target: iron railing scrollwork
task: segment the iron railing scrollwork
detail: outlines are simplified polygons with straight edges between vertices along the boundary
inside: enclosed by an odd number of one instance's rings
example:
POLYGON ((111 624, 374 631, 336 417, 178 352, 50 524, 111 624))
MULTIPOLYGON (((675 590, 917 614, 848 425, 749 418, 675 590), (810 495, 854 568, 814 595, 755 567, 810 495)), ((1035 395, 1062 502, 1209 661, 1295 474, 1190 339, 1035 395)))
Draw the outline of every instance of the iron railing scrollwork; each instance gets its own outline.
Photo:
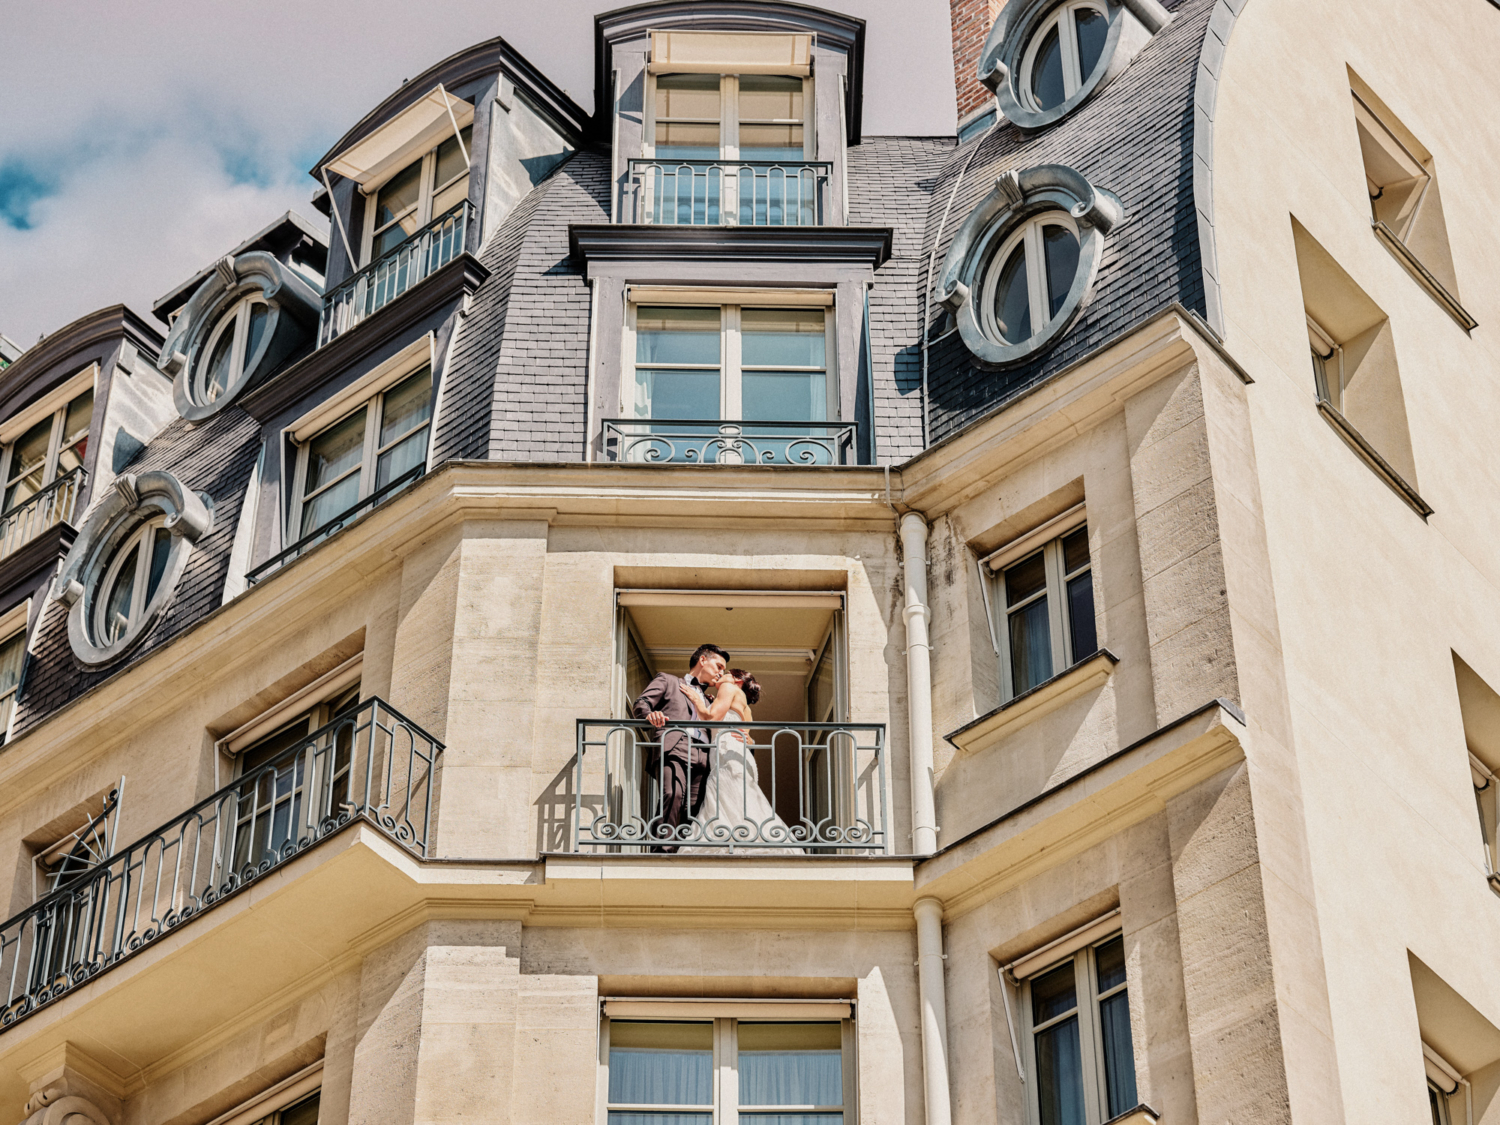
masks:
POLYGON ((425 464, 416 466, 392 480, 357 503, 248 572, 246 576, 247 585, 252 585, 294 560, 360 517, 404 490, 422 477, 426 470, 425 464))
POLYGON ((638 720, 578 719, 570 850, 577 852, 679 852, 683 854, 753 854, 816 855, 884 853, 889 850, 884 724, 846 723, 669 723, 660 729, 638 720), (703 796, 695 816, 672 823, 663 801, 662 776, 688 753, 686 740, 696 740, 703 796))
POLYGON ((467 232, 473 221, 475 210, 473 204, 465 200, 418 231, 324 295, 317 346, 322 347, 366 318, 460 255, 464 249, 467 232))
POLYGON ((82 468, 74 468, 26 500, 0 515, 0 559, 10 555, 45 531, 61 523, 69 523, 73 520, 79 497, 88 476, 82 468))
POLYGON ((854 423, 822 422, 607 419, 602 423, 605 455, 615 461, 646 463, 757 464, 792 466, 843 465, 854 463, 857 427, 854 423))
POLYGON ((302 741, 275 755, 147 836, 118 851, 0 926, 0 1032, 150 945, 351 824, 366 822, 416 857, 430 856, 442 745, 381 700, 373 697, 340 715, 302 741))
POLYGON ((803 161, 631 159, 629 163, 627 192, 630 197, 630 222, 649 225, 812 226, 825 224, 825 198, 832 171, 831 162, 803 161))

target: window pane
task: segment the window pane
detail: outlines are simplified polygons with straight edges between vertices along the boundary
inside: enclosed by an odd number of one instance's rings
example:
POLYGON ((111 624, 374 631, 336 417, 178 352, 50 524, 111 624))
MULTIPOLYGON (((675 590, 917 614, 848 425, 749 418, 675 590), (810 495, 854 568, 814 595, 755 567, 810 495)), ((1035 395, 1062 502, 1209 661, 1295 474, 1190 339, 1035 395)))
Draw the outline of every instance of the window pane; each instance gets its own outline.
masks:
POLYGON ((367 407, 362 409, 313 439, 309 449, 305 493, 311 493, 359 465, 362 457, 367 407))
MULTIPOLYGON (((462 150, 457 139, 450 136, 437 147, 436 161, 435 187, 445 186, 456 176, 466 171, 468 167, 463 154, 465 149, 472 151, 472 125, 461 130, 464 146, 462 150)), ((440 213, 435 206, 433 210, 434 218, 440 213)))
POLYGON ((1002 268, 995 292, 994 316, 1001 338, 1008 343, 1021 343, 1032 336, 1029 290, 1027 279, 1024 244, 1018 244, 1002 268))
POLYGON ((1049 318, 1056 317, 1060 312, 1071 289, 1077 270, 1079 258, 1079 245, 1075 236, 1067 228, 1057 225, 1045 225, 1043 229, 1043 238, 1049 308, 1049 318))
POLYGON ((1064 572, 1070 574, 1089 562, 1089 550, 1086 525, 1063 537, 1062 544, 1064 563, 1064 572))
POLYGON ((101 641, 107 645, 122 636, 128 627, 132 607, 139 543, 133 537, 125 546, 127 553, 106 595, 101 641))
POLYGON ((1098 650, 1091 572, 1085 572, 1069 580, 1067 584, 1072 660, 1076 662, 1094 654, 1098 650))
POLYGON ((843 1105, 841 1027, 836 1023, 802 1023, 774 1024, 740 1023, 738 1027, 739 1101, 742 1106, 775 1106, 779 1105, 832 1106, 843 1105))
POLYGON ((203 370, 202 394, 205 402, 213 402, 229 384, 231 376, 235 327, 231 319, 231 323, 225 324, 215 340, 207 362, 203 370))
POLYGON ((1062 53, 1058 27, 1055 23, 1046 33, 1033 62, 1031 82, 1033 96, 1039 108, 1044 111, 1061 104, 1065 98, 1062 53))
POLYGON ((310 734, 311 717, 306 715, 298 718, 273 733, 258 740, 242 752, 240 760, 240 774, 248 774, 289 748, 300 742, 310 734))
MULTIPOLYGON (((6 695, 13 691, 19 682, 25 651, 25 630, 17 633, 0 644, 0 695, 6 695)), ((3 733, 3 724, 0 724, 0 733, 3 733)))
POLYGON ((1126 982, 1126 973, 1123 938, 1118 937, 1097 947, 1095 953, 1098 987, 1099 994, 1105 993, 1126 982))
POLYGON ((837 1125, 845 1120, 842 1113, 769 1113, 765 1114, 741 1112, 740 1119, 741 1125, 837 1125))
POLYGON ((1428 1087, 1429 1103, 1432 1125, 1449 1125, 1449 1119, 1446 1110, 1446 1097, 1429 1082, 1428 1087))
POLYGON ((424 426, 377 457, 375 489, 378 490, 404 474, 422 464, 425 458, 428 434, 428 428, 424 426))
POLYGON ((1138 1105, 1127 992, 1121 991, 1100 1002, 1100 1024, 1106 1079, 1108 1107, 1107 1118, 1112 1118, 1138 1105))
POLYGON ((8 510, 23 503, 41 490, 44 469, 43 465, 36 465, 27 475, 11 484, 7 489, 4 507, 8 510))
POLYGON ((1041 1125, 1085 1125, 1081 1059, 1078 1022, 1075 1016, 1038 1034, 1035 1038, 1038 1096, 1041 1125))
POLYGON ((720 119, 720 79, 718 75, 702 74, 660 75, 656 81, 656 117, 658 121, 670 118, 706 119, 716 122, 720 119))
POLYGON ((34 425, 13 444, 9 473, 12 483, 6 499, 6 506, 10 507, 35 494, 42 486, 42 474, 50 442, 53 424, 52 417, 48 418, 34 425))
POLYGON ((637 362, 718 366, 720 358, 720 310, 716 308, 678 308, 642 306, 637 311, 637 362))
POLYGON ((354 473, 308 502, 304 508, 300 536, 308 535, 353 507, 359 500, 359 474, 354 473))
POLYGON ((319 1116, 320 1094, 315 1094, 310 1098, 299 1103, 295 1106, 282 1111, 277 1125, 316 1125, 319 1116))
MULTIPOLYGON (((420 158, 400 171, 378 191, 376 200, 375 227, 378 231, 409 210, 415 208, 420 199, 422 162, 420 158)), ((410 233, 416 227, 411 224, 406 233, 410 233)))
POLYGON ((431 367, 424 367, 385 393, 379 441, 381 447, 389 445, 393 440, 425 423, 431 417, 431 367))
POLYGON ((637 417, 657 419, 718 419, 720 415, 720 380, 718 371, 687 371, 638 368, 636 372, 635 406, 637 417))
MULTIPOLYGON (((706 123, 658 123, 657 128, 656 155, 659 160, 671 161, 680 160, 695 160, 712 161, 720 157, 719 125, 706 123)), ((688 194, 685 186, 677 190, 684 194, 688 194)))
POLYGON ((826 377, 820 373, 790 372, 745 372, 742 377, 742 412, 745 420, 775 421, 823 421, 826 417, 826 377))
POLYGON ((258 352, 265 337, 270 321, 268 306, 257 301, 250 307, 245 346, 242 361, 242 370, 250 364, 258 352))
POLYGON ((712 1125, 712 1113, 652 1113, 611 1111, 608 1115, 608 1125, 712 1125))
POLYGON ((63 447, 59 457, 58 476, 81 466, 87 450, 88 434, 91 422, 94 402, 94 392, 91 388, 70 402, 65 417, 63 447))
POLYGON ((1044 588, 1046 580, 1045 558, 1043 552, 1039 551, 1017 564, 1008 568, 1004 572, 1007 605, 1013 606, 1044 588))
POLYGON ((745 366, 790 366, 825 367, 825 315, 822 309, 746 309, 741 312, 742 344, 742 361, 745 366))
MULTIPOLYGON (((713 1023, 669 1023, 614 1021, 610 1024, 609 1100, 612 1104, 712 1105, 713 1023)), ((642 1121, 651 1121, 657 1115, 647 1115, 642 1121)), ((687 1120, 697 1120, 693 1114, 687 1120)))
POLYGON ((464 202, 468 198, 469 190, 467 176, 438 192, 434 198, 431 213, 433 221, 437 221, 464 202))
POLYGON ((1053 673, 1047 600, 1043 597, 1021 610, 1014 611, 1009 618, 1012 670, 1012 691, 1018 695, 1049 679, 1053 673))
POLYGON ((150 568, 145 599, 147 605, 158 589, 170 555, 172 534, 164 528, 155 529, 151 552, 150 568))
POLYGON ((1034 1024, 1042 1024, 1077 1008, 1077 1000, 1074 963, 1070 960, 1036 978, 1031 982, 1031 989, 1034 1024))
MULTIPOLYGON (((799 125, 781 125, 757 124, 753 125, 742 125, 740 129, 740 155, 745 160, 768 161, 800 161, 804 159, 803 127, 799 125)), ((780 188, 781 184, 774 184, 774 188, 780 188)))
POLYGON ((744 75, 739 78, 739 103, 741 123, 752 121, 802 121, 804 116, 803 81, 798 77, 744 75))
POLYGON ((1074 15, 1080 62, 1080 76, 1086 83, 1098 65, 1102 57, 1108 32, 1108 20, 1103 14, 1092 8, 1075 9, 1074 15))

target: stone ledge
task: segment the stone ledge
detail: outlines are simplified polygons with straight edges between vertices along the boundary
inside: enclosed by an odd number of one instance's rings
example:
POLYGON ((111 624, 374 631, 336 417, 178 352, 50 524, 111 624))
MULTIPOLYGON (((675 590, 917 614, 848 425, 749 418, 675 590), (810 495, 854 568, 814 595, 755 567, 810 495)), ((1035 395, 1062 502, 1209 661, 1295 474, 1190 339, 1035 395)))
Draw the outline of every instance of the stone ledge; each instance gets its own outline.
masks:
POLYGON ((1036 720, 1107 682, 1119 658, 1107 649, 1100 649, 1094 654, 946 736, 946 740, 962 752, 975 753, 991 748, 1019 727, 1036 720))
POLYGON ((1147 1105, 1141 1104, 1107 1121, 1104 1125, 1158 1125, 1159 1115, 1154 1109, 1147 1105))

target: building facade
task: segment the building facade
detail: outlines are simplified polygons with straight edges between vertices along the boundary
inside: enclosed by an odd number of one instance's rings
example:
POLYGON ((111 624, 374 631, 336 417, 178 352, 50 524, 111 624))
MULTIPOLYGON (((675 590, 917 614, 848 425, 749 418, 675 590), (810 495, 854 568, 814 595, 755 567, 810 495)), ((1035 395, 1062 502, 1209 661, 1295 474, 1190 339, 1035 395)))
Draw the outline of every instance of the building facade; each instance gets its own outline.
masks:
POLYGON ((598 16, 592 115, 497 37, 434 64, 369 111, 311 169, 328 234, 288 213, 186 279, 144 317, 120 305, 91 313, 11 357, 0 375, 0 983, 0 1120, 39 1125, 311 1125, 473 1122, 672 1125, 1500 1122, 1500 592, 1499 463, 1484 418, 1500 416, 1500 271, 1489 207, 1500 151, 1481 123, 1500 100, 1492 65, 1500 14, 1487 0, 1444 0, 1432 10, 1301 0, 952 0, 957 136, 866 136, 864 22, 779 0, 665 0, 598 16), (676 697, 707 641, 755 676, 737 710, 704 717, 676 697))

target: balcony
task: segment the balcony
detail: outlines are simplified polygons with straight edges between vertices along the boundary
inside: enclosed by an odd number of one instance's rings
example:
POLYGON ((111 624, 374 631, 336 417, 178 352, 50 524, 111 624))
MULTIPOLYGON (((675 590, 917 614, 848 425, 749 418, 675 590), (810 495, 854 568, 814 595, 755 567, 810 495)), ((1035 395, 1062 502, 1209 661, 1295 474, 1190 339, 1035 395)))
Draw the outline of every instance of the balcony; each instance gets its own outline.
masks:
POLYGON ((819 226, 825 222, 826 200, 832 169, 830 162, 720 161, 662 161, 633 158, 629 163, 625 222, 646 225, 739 226, 819 226))
POLYGON ((887 854, 889 847, 884 724, 786 722, 765 725, 668 723, 661 731, 638 720, 578 719, 571 851, 585 853, 668 851, 701 855, 765 854, 794 855, 887 854), (700 744, 711 766, 698 818, 675 826, 664 817, 660 780, 675 731, 708 730, 712 744, 700 744), (722 737, 725 732, 747 732, 749 740, 722 737))
POLYGON ((755 421, 606 419, 603 423, 604 452, 610 460, 635 463, 744 464, 795 466, 845 465, 854 463, 857 428, 854 423, 755 421))
POLYGON ((475 210, 471 203, 465 201, 426 226, 324 295, 318 338, 320 348, 352 328, 461 254, 475 210))
POLYGON ((88 476, 80 467, 70 471, 36 494, 8 511, 0 519, 0 559, 6 558, 42 533, 61 523, 72 523, 79 496, 88 476))
POLYGON ((425 858, 430 855, 435 793, 442 745, 378 698, 372 697, 174 819, 66 883, 0 927, 0 1032, 148 947, 351 824, 365 821, 408 853, 425 858))
POLYGON ((246 585, 253 585, 296 559, 359 518, 398 494, 417 481, 425 474, 425 464, 416 466, 392 480, 359 502, 296 541, 279 553, 246 573, 246 585))

